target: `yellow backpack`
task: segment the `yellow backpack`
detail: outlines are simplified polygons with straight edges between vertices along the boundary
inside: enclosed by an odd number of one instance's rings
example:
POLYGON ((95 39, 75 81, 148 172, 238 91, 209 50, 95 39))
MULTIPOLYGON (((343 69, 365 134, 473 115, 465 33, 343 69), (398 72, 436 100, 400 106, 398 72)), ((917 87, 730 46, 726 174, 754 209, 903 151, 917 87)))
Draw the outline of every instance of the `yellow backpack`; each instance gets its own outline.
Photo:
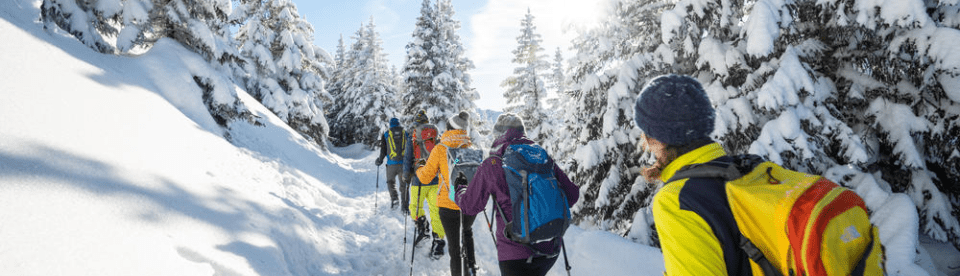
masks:
POLYGON ((727 159, 720 159, 706 163, 682 167, 669 182, 689 178, 720 178, 727 182, 725 188, 730 207, 741 233, 739 246, 750 256, 753 275, 883 275, 883 249, 878 237, 877 228, 870 223, 867 210, 863 201, 857 194, 821 176, 792 171, 754 155, 732 156, 732 162, 727 159))

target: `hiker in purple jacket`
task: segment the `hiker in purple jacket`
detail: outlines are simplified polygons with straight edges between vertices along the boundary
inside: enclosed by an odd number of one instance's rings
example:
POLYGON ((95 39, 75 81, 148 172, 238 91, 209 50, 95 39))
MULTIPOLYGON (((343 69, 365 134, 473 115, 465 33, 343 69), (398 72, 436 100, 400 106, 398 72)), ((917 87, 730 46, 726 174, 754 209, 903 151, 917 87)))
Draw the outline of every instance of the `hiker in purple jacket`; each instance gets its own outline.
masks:
MULTIPOLYGON (((491 148, 490 156, 483 161, 472 181, 465 187, 457 187, 456 196, 456 201, 464 215, 476 215, 484 211, 488 200, 492 195, 495 199, 495 204, 499 204, 504 213, 494 212, 494 219, 497 223, 496 236, 496 244, 501 274, 505 276, 516 275, 545 275, 557 260, 558 256, 550 257, 535 257, 528 264, 527 259, 534 254, 532 250, 521 244, 509 240, 505 235, 504 215, 507 221, 512 221, 512 209, 507 181, 500 157, 508 146, 516 144, 531 144, 535 143, 525 137, 523 122, 516 114, 506 113, 499 116, 495 125, 493 134, 497 137, 491 148)), ((571 207, 579 198, 579 188, 572 183, 564 172, 554 165, 554 173, 566 196, 571 207)), ((548 243, 539 245, 537 249, 543 251, 551 248, 555 248, 555 244, 548 243)))

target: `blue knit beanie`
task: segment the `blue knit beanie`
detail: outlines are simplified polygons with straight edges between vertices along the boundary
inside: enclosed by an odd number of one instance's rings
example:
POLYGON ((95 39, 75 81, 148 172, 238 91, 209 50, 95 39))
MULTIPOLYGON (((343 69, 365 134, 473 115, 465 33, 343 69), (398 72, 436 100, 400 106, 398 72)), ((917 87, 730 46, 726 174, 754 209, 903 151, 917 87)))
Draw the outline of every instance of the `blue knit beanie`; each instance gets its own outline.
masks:
POLYGON ((671 74, 657 77, 649 81, 641 91, 635 105, 635 121, 637 125, 646 135, 666 144, 674 146, 682 146, 696 141, 709 140, 715 124, 715 112, 706 93, 698 81, 690 77, 671 74))
POLYGON ((399 120, 396 118, 391 118, 390 121, 390 126, 391 128, 395 127, 399 127, 400 125, 399 120))

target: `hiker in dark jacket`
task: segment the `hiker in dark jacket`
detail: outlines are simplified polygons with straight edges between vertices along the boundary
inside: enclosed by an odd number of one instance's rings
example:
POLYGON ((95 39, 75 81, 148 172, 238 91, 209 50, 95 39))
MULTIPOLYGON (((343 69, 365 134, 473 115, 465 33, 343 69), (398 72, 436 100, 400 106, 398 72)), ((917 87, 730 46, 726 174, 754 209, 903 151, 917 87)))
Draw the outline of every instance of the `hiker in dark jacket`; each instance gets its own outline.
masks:
POLYGON ((387 178, 386 182, 391 201, 391 208, 395 209, 399 207, 399 197, 397 187, 401 191, 406 189, 405 184, 400 184, 400 188, 396 186, 397 179, 401 178, 403 160, 404 146, 405 141, 408 140, 408 135, 401 126, 397 118, 391 118, 389 122, 390 128, 381 135, 380 144, 381 149, 380 154, 375 163, 378 167, 383 163, 385 156, 387 159, 386 174, 387 178))
MULTIPOLYGON (((498 137, 494 142, 491 148, 490 157, 484 160, 473 179, 466 187, 458 187, 456 194, 457 203, 464 215, 476 215, 483 211, 491 194, 496 199, 494 203, 499 205, 504 213, 494 212, 494 219, 497 223, 496 236, 496 244, 501 275, 545 275, 556 262, 559 257, 535 257, 528 264, 527 259, 534 255, 534 251, 524 245, 512 241, 506 238, 504 221, 513 221, 513 216, 508 185, 500 158, 508 146, 516 144, 531 144, 535 143, 525 137, 522 120, 514 114, 506 113, 499 116, 494 127, 494 135, 498 137)), ((579 188, 572 183, 564 172, 554 165, 554 173, 568 200, 570 207, 579 200, 579 188)), ((562 242, 558 239, 554 243, 548 242, 538 245, 538 250, 547 251, 551 248, 556 248, 556 242, 562 242)))

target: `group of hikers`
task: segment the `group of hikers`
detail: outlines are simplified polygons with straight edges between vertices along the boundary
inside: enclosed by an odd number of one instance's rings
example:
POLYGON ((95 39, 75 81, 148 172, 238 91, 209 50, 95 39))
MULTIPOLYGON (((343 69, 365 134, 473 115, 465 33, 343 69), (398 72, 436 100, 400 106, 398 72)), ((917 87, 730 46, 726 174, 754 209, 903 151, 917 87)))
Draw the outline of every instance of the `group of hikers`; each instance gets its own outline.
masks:
MULTIPOLYGON (((445 254, 445 246, 449 248, 451 275, 476 275, 477 268, 475 256, 472 226, 478 214, 484 211, 488 199, 493 197, 500 207, 494 215, 494 220, 505 223, 497 223, 496 242, 502 275, 545 275, 557 259, 561 241, 559 237, 546 242, 521 243, 508 238, 507 222, 513 222, 513 212, 507 175, 504 170, 504 158, 511 158, 510 145, 534 145, 533 141, 526 138, 523 122, 516 114, 504 113, 498 117, 492 133, 496 138, 486 159, 476 161, 469 175, 465 175, 470 182, 451 174, 451 167, 463 164, 447 158, 455 150, 474 147, 467 130, 472 123, 468 112, 461 112, 445 120, 446 131, 440 133, 435 125, 429 123, 425 110, 421 110, 414 116, 414 124, 408 132, 401 126, 397 118, 390 119, 390 128, 382 135, 380 156, 375 161, 378 167, 387 159, 387 184, 391 199, 391 207, 408 214, 415 223, 414 248, 422 241, 432 236, 431 257, 437 260, 445 254), (407 187, 396 187, 397 179, 407 187), (429 210, 428 215, 423 212, 424 206, 429 210)), ((563 209, 568 210, 579 198, 579 190, 551 160, 543 159, 542 163, 550 166, 551 181, 559 184, 565 199, 563 209)), ((521 169, 534 168, 517 165, 521 169)), ((569 211, 565 218, 569 222, 569 211)))
MULTIPOLYGON (((884 257, 877 230, 870 222, 863 200, 852 192, 822 177, 788 170, 754 155, 730 155, 711 138, 716 114, 705 91, 697 79, 679 75, 664 75, 651 80, 639 90, 634 108, 636 125, 642 132, 638 146, 654 155, 655 163, 640 170, 647 183, 662 183, 651 204, 667 275, 883 275, 884 257)), ((425 110, 420 110, 414 117, 415 126, 404 130, 397 118, 390 119, 390 129, 383 134, 377 167, 387 158, 387 181, 393 209, 399 208, 415 222, 414 246, 432 235, 431 257, 436 260, 443 256, 445 246, 449 245, 451 275, 477 275, 472 226, 478 214, 484 211, 489 199, 493 200, 494 235, 501 275, 545 275, 557 261, 561 252, 566 255, 562 237, 570 222, 570 209, 580 198, 580 190, 542 148, 525 136, 524 122, 516 114, 504 113, 497 118, 492 133, 494 140, 485 158, 464 149, 475 148, 468 133, 472 120, 466 111, 445 119, 446 130, 442 134, 429 122, 425 110), (402 184, 396 192, 397 177, 402 184), (424 202, 429 212, 424 215, 424 202)))

